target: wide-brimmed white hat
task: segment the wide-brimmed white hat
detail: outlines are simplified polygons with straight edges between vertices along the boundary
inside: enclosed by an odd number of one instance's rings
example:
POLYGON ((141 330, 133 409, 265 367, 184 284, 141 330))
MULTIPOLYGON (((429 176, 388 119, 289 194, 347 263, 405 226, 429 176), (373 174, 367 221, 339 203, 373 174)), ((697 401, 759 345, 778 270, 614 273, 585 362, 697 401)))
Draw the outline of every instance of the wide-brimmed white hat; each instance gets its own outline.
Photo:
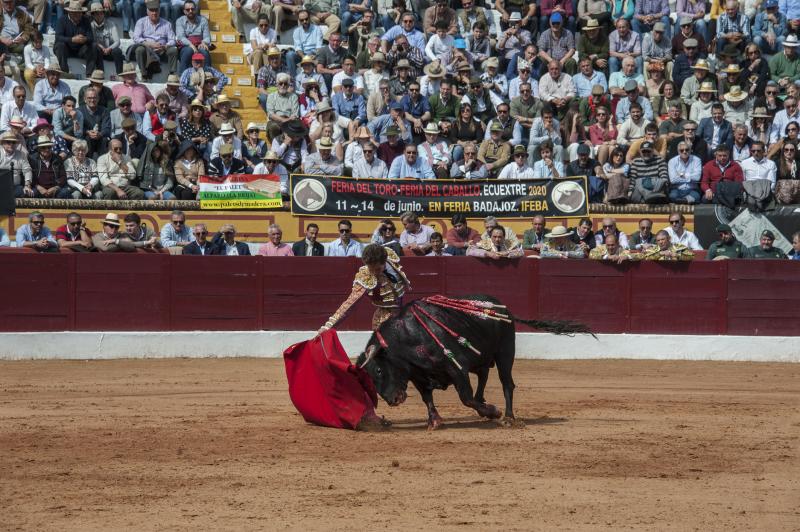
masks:
POLYGON ((565 226, 557 226, 550 230, 552 231, 544 236, 547 238, 556 238, 569 236, 573 234, 573 232, 568 230, 565 226))

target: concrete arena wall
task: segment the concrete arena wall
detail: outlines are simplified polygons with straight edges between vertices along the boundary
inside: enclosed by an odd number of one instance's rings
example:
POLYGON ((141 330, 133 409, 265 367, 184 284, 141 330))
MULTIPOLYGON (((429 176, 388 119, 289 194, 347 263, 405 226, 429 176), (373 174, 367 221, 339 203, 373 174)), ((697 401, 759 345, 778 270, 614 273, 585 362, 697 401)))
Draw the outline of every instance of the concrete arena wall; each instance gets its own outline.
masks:
MULTIPOLYGON (((194 358, 245 357, 278 358, 288 346, 313 337, 314 331, 230 331, 224 333, 204 331, 200 332, 70 332, 46 333, 0 333, 0 360, 32 360, 49 359, 72 360, 105 360, 125 358, 194 358)), ((517 359, 567 360, 571 359, 694 360, 772 362, 800 362, 800 350, 796 337, 784 337, 676 335, 602 334, 596 339, 587 335, 567 337, 538 333, 517 333, 517 359)), ((363 348, 371 332, 340 332, 342 343, 349 355, 354 358, 363 348)))

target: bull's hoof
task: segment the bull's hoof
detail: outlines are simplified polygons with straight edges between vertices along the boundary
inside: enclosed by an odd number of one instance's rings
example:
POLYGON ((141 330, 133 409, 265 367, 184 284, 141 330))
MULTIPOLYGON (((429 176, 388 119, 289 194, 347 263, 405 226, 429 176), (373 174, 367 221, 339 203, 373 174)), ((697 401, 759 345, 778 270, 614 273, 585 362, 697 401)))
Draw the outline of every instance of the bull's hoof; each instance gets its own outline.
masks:
POLYGON ((527 427, 524 421, 515 418, 503 417, 499 422, 500 426, 504 428, 514 428, 521 429, 527 427))
POLYGON ((430 417, 428 423, 428 431, 433 431, 438 429, 444 425, 443 419, 437 414, 437 415, 430 417))
POLYGON ((389 420, 385 419, 383 416, 379 417, 373 413, 364 415, 356 427, 356 430, 363 431, 377 431, 386 430, 390 428, 392 424, 389 420))
POLYGON ((502 413, 498 408, 493 405, 489 404, 482 404, 477 409, 478 413, 483 417, 491 419, 498 419, 502 417, 502 413))

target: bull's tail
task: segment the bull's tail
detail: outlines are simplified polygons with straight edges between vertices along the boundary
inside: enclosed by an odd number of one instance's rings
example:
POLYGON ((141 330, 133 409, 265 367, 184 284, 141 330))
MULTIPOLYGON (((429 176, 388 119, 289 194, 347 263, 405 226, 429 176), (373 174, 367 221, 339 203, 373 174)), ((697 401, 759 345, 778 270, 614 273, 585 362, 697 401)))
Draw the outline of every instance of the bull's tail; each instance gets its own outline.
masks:
POLYGON ((552 320, 531 320, 519 318, 510 314, 508 316, 516 322, 521 323, 540 330, 559 335, 568 335, 573 336, 576 334, 590 334, 596 339, 596 335, 584 324, 570 321, 552 320))

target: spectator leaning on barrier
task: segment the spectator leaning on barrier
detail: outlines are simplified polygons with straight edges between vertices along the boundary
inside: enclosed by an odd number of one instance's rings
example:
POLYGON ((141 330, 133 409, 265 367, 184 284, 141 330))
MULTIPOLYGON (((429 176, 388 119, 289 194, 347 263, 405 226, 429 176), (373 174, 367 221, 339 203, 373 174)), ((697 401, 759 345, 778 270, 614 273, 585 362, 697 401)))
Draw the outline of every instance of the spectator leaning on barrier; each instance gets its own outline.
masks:
POLYGON ((516 238, 512 239, 507 238, 506 230, 503 226, 495 225, 488 231, 489 237, 484 237, 476 244, 470 244, 466 254, 470 256, 491 258, 495 260, 524 257, 524 253, 516 238))
POLYGON ((706 257, 709 260, 737 259, 746 257, 748 250, 742 243, 737 240, 730 226, 726 224, 721 224, 716 227, 716 231, 721 238, 710 245, 706 257))
POLYGON ((108 213, 102 221, 102 231, 94 234, 92 238, 93 247, 100 252, 118 252, 123 251, 128 252, 135 251, 134 243, 128 239, 122 239, 119 231, 120 227, 119 216, 115 213, 108 213))
POLYGON ((67 215, 65 224, 57 228, 55 236, 59 249, 64 251, 64 249, 75 252, 89 252, 92 248, 92 233, 85 225, 80 214, 73 212, 67 215))
POLYGON ((403 249, 405 255, 411 254, 420 256, 425 255, 431 250, 430 237, 434 230, 430 226, 421 224, 418 217, 415 213, 409 211, 402 214, 400 220, 404 227, 404 231, 400 234, 400 245, 403 249))
POLYGON ((692 260, 694 255, 693 251, 681 244, 671 242, 669 232, 662 230, 656 234, 656 245, 644 251, 641 257, 644 260, 667 261, 688 261, 692 260))
POLYGON ((765 230, 761 232, 759 244, 748 248, 746 258, 757 259, 783 259, 787 258, 786 254, 779 248, 773 247, 773 243, 775 239, 774 233, 770 230, 765 230))
POLYGON ((792 249, 788 254, 788 258, 791 260, 800 260, 800 230, 792 235, 792 249))
POLYGON ((549 233, 545 235, 545 242, 538 255, 531 256, 546 259, 554 258, 559 259, 582 259, 586 257, 586 252, 585 248, 573 242, 570 238, 574 233, 568 230, 565 226, 557 225, 549 233))
POLYGON ((223 224, 219 231, 214 237, 212 241, 212 254, 224 256, 251 256, 249 246, 245 243, 236 241, 236 228, 231 224, 223 224))
POLYGON ((193 240, 182 249, 182 255, 199 255, 203 256, 212 254, 212 244, 207 240, 208 232, 206 224, 195 224, 192 233, 194 237, 193 240))
POLYGON ((458 213, 453 215, 451 219, 452 227, 446 232, 446 241, 448 248, 455 250, 451 252, 454 255, 463 255, 469 245, 479 242, 481 238, 479 233, 474 229, 469 227, 465 214, 458 213))
POLYGON ((325 250, 323 245, 317 241, 319 230, 319 226, 315 223, 311 223, 307 225, 304 239, 297 242, 292 246, 292 252, 294 256, 325 256, 325 250))
POLYGON ((146 226, 141 220, 140 216, 136 213, 129 213, 124 217, 125 231, 119 235, 120 240, 127 240, 131 242, 134 248, 139 249, 158 249, 162 248, 162 244, 152 228, 146 226))
POLYGON ((601 260, 614 262, 619 264, 627 260, 631 260, 632 257, 629 251, 620 246, 615 235, 611 234, 605 237, 604 243, 597 246, 589 252, 589 258, 595 260, 601 260))
MULTIPOLYGON (((171 219, 170 223, 163 226, 160 233, 161 244, 166 248, 183 248, 192 242, 192 233, 186 223, 186 217, 184 212, 180 210, 173 210, 170 217, 171 219)), ((170 249, 171 253, 174 250, 170 249)))
POLYGON ((352 223, 348 220, 341 220, 338 225, 338 230, 340 237, 329 244, 326 252, 326 256, 343 257, 360 257, 363 249, 361 243, 352 239, 352 223))
POLYGON ((292 248, 289 244, 282 243, 282 230, 278 224, 271 224, 268 228, 268 234, 269 242, 266 243, 260 246, 257 254, 260 255, 272 257, 283 257, 294 256, 292 248))
POLYGON ((671 242, 674 244, 680 244, 685 246, 692 250, 699 250, 703 249, 694 233, 685 229, 685 216, 681 213, 674 213, 669 214, 669 226, 664 229, 669 235, 671 242))
POLYGON ((17 231, 16 236, 17 247, 34 249, 33 250, 39 252, 58 252, 58 245, 49 228, 45 225, 45 215, 38 211, 32 211, 29 216, 29 223, 21 226, 17 231))
POLYGON ((431 251, 425 256, 451 256, 453 255, 446 250, 444 242, 443 237, 440 232, 433 232, 430 239, 431 247, 431 251))

